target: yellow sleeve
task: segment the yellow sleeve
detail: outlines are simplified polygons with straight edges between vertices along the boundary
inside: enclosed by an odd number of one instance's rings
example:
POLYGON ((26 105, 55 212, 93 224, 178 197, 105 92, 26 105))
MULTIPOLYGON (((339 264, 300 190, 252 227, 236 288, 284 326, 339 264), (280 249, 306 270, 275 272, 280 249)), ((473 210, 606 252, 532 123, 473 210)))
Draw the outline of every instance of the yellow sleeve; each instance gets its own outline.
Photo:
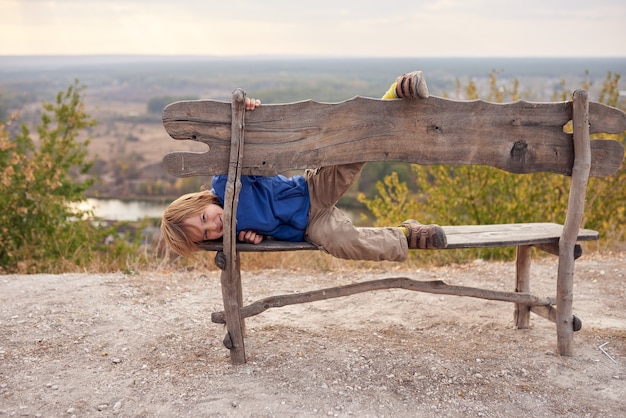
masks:
POLYGON ((390 87, 388 90, 382 97, 383 100, 387 100, 394 99, 398 98, 396 94, 396 88, 397 84, 395 81, 390 87))

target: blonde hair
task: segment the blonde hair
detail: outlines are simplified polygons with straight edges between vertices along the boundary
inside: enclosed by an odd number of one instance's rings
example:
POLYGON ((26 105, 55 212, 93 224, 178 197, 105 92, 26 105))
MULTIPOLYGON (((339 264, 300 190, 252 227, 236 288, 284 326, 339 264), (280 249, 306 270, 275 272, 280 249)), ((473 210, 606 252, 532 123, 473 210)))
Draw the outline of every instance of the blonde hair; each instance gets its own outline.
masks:
POLYGON ((199 250, 198 243, 193 241, 189 237, 189 232, 185 227, 184 222, 187 218, 201 214, 209 204, 220 204, 217 196, 207 190, 186 194, 173 201, 167 208, 164 213, 162 218, 161 227, 162 236, 168 247, 180 255, 186 257, 191 256, 193 252, 199 250))

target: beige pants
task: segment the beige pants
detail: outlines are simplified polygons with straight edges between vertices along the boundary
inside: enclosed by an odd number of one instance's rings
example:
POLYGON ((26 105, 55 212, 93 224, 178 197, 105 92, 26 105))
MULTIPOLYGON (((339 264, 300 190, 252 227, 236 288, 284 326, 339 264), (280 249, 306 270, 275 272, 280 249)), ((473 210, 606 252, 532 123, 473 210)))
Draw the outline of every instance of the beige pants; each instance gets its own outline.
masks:
POLYGON ((309 218, 305 239, 317 246, 322 250, 338 258, 357 260, 392 261, 405 261, 408 254, 408 245, 407 240, 401 229, 392 227, 384 228, 361 228, 355 227, 348 217, 335 206, 337 202, 358 178, 365 163, 354 163, 345 165, 326 167, 306 171, 304 175, 308 184, 311 203, 309 218))

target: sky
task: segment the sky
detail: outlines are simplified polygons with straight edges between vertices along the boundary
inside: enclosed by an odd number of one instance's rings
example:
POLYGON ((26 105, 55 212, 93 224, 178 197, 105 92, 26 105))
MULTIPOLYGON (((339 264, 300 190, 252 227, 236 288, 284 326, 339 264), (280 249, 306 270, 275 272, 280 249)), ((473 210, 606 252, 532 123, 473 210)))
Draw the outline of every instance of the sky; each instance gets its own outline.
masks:
POLYGON ((103 0, 0 0, 0 55, 97 55, 108 54, 246 56, 392 57, 626 57, 626 0, 394 0, 103 0))

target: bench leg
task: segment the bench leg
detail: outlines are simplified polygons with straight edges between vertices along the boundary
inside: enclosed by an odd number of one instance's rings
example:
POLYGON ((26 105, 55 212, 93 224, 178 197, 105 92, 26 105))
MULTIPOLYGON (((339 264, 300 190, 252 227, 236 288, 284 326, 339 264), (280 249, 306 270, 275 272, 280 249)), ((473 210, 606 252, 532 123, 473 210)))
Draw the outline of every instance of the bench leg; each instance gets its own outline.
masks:
MULTIPOLYGON (((517 246, 516 255, 516 285, 515 292, 530 293, 530 276, 531 254, 532 247, 528 245, 517 246)), ((516 304, 514 314, 514 321, 517 329, 525 329, 529 328, 530 312, 530 308, 528 305, 516 304)))
POLYGON ((557 311, 556 315, 557 333, 557 348, 560 355, 565 356, 573 356, 573 332, 576 325, 575 321, 577 318, 573 316, 573 287, 574 265, 574 256, 567 250, 562 250, 562 254, 559 259, 557 282, 557 311))
POLYGON ((243 304, 242 289, 240 270, 239 254, 237 254, 233 263, 232 268, 223 270, 221 274, 221 284, 227 333, 223 343, 230 351, 232 364, 242 364, 246 363, 244 339, 245 327, 245 319, 240 317, 240 308, 243 304))

